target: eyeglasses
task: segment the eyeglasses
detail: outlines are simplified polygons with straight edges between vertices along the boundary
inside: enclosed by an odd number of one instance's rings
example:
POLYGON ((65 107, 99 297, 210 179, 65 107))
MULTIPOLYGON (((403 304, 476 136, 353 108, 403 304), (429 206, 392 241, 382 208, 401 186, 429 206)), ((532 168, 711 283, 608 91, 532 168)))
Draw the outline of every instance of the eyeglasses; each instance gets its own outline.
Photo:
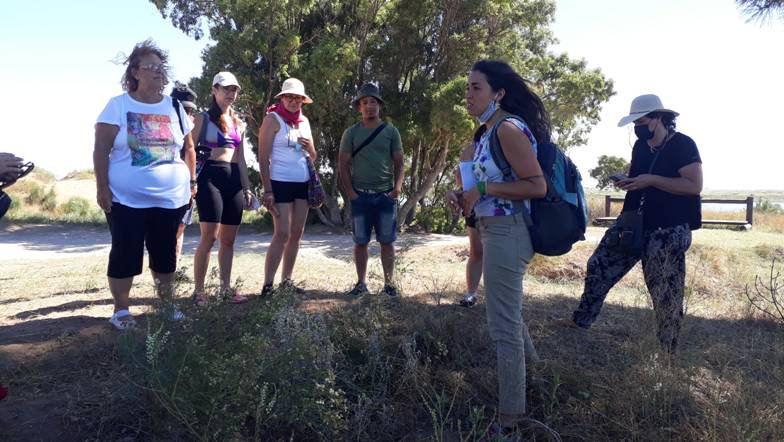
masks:
POLYGON ((304 97, 303 97, 299 95, 289 94, 285 94, 280 97, 290 100, 304 100, 304 97))
POLYGON ((166 68, 165 64, 159 63, 149 63, 144 65, 140 65, 139 68, 141 69, 158 72, 160 73, 165 72, 166 68))

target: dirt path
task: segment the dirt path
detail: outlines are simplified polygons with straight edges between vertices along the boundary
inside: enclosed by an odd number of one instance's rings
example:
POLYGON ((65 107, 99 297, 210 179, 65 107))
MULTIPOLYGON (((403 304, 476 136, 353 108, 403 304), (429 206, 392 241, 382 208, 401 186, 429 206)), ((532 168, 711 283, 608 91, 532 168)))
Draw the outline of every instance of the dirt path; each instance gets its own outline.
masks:
MULTIPOLYGON (((79 227, 44 225, 25 225, 0 228, 0 261, 36 260, 46 260, 97 255, 108 255, 111 241, 110 233, 106 228, 90 227, 79 227)), ((349 251, 354 246, 350 234, 311 233, 306 232, 301 243, 301 254, 332 256, 335 250, 349 251)), ((413 235, 401 235, 398 245, 402 247, 413 247, 424 244, 467 244, 467 237, 461 236, 430 234, 417 234, 413 235)), ((247 227, 244 231, 240 231, 235 250, 239 253, 254 252, 265 253, 271 239, 271 233, 250 232, 247 227)), ((198 227, 192 226, 186 231, 183 249, 183 254, 192 254, 198 244, 199 236, 198 227)))

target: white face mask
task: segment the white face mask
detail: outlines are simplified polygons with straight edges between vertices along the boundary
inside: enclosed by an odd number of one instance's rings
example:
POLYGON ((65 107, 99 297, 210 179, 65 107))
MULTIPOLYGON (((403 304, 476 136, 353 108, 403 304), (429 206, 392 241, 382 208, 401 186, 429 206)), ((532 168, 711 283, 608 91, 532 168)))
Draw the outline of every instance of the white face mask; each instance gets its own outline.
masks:
POLYGON ((492 117, 499 107, 495 97, 488 104, 486 108, 480 116, 476 117, 480 124, 484 124, 492 117))

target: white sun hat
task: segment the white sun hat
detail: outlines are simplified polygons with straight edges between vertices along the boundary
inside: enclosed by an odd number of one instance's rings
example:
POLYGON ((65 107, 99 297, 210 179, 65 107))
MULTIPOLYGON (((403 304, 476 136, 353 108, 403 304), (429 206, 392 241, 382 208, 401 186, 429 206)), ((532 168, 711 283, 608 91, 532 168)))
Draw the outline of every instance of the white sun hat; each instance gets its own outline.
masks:
POLYGON ((236 78, 232 73, 224 71, 218 73, 214 76, 212 84, 213 86, 218 85, 225 87, 232 86, 236 86, 241 89, 241 88, 236 78))
POLYGON ((281 91, 274 97, 277 98, 281 96, 281 95, 290 94, 302 96, 304 99, 303 103, 308 104, 313 103, 313 101, 305 92, 305 88, 303 83, 299 79, 293 78, 289 78, 283 82, 281 91))
POLYGON ((632 102, 629 115, 626 116, 620 119, 618 126, 621 127, 626 125, 652 112, 664 112, 673 114, 674 116, 678 116, 679 114, 672 110, 664 108, 664 107, 659 97, 653 94, 647 94, 636 97, 632 102))

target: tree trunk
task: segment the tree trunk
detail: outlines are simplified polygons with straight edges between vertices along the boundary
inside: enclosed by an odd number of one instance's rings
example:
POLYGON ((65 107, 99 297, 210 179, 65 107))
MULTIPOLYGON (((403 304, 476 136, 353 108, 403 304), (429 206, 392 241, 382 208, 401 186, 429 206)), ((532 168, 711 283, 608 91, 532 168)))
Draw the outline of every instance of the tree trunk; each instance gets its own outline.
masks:
MULTIPOLYGON (((406 220, 410 212, 414 210, 419 201, 424 198, 426 194, 430 191, 437 178, 443 171, 446 165, 446 159, 450 144, 448 139, 438 152, 435 163, 424 178, 421 185, 414 193, 409 195, 409 197, 399 210, 397 219, 399 225, 401 220, 406 220)), ((425 171, 421 169, 420 173, 425 171)))

